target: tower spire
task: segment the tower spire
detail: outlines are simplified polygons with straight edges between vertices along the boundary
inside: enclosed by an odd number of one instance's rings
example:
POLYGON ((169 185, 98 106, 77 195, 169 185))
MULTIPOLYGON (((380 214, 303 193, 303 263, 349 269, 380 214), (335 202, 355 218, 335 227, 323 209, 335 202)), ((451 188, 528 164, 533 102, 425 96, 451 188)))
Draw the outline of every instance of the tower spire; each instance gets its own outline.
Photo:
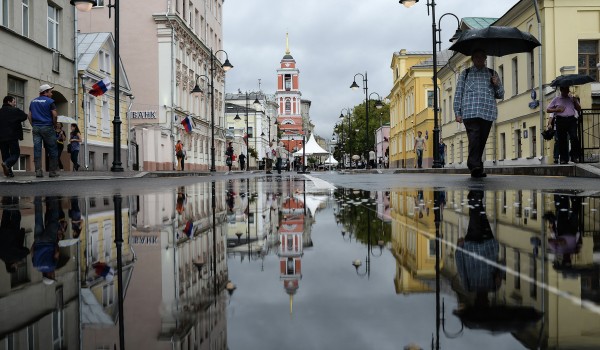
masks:
POLYGON ((287 31, 286 33, 286 51, 285 53, 289 55, 290 54, 289 43, 289 35, 287 31))

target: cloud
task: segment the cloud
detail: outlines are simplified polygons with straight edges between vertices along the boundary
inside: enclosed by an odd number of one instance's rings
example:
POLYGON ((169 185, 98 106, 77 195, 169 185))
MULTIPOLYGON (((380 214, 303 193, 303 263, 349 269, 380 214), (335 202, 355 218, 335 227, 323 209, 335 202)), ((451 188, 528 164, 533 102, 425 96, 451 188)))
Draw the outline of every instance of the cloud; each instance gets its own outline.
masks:
MULTIPOLYGON (((310 113, 318 135, 329 138, 342 108, 357 105, 364 99, 364 94, 349 89, 354 74, 368 72, 368 82, 369 92, 378 92, 382 97, 388 95, 392 85, 392 73, 389 67, 393 52, 404 48, 410 51, 432 51, 431 18, 427 16, 426 1, 422 1, 409 9, 399 4, 397 0, 306 0, 299 1, 285 0, 227 0, 224 4, 224 48, 235 68, 227 73, 227 92, 254 90, 258 90, 258 79, 261 79, 261 89, 268 93, 274 93, 276 88, 276 70, 285 52, 285 33, 289 32, 290 49, 300 71, 300 85, 303 98, 313 101, 310 113)), ((438 3, 436 7, 436 18, 449 11, 460 17, 500 17, 518 1, 479 0, 478 6, 472 6, 472 0, 454 0, 438 3)), ((446 16, 441 23, 443 48, 449 46, 448 39, 453 35, 456 24, 453 18, 446 16)))

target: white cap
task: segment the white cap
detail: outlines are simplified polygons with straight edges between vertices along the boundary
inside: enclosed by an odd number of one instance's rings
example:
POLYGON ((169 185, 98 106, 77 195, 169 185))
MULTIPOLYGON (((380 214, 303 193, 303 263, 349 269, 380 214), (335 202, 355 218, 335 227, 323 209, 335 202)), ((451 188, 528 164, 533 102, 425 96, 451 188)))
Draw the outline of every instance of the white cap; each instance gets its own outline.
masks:
POLYGON ((42 280, 45 285, 51 285, 55 283, 55 280, 51 278, 45 277, 44 276, 42 280))
POLYGON ((53 89, 53 86, 52 86, 48 84, 44 84, 40 86, 39 91, 41 93, 48 90, 53 89))

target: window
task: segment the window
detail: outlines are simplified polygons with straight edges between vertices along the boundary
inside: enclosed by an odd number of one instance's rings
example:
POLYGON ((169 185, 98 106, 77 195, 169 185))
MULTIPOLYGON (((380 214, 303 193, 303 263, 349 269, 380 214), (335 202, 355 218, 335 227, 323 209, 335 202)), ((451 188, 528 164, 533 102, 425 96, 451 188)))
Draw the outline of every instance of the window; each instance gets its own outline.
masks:
POLYGON ((103 286, 102 291, 102 303, 104 307, 107 307, 113 305, 115 300, 114 286, 114 282, 109 283, 111 284, 107 284, 103 286))
POLYGON ((512 96, 514 96, 518 94, 518 80, 519 76, 518 69, 518 59, 519 58, 515 57, 512 60, 512 96))
POLYGON ((532 157, 536 157, 537 153, 536 152, 537 137, 536 128, 534 125, 533 127, 529 127, 529 138, 530 156, 532 157))
POLYGON ((520 266, 521 268, 520 259, 520 253, 519 251, 515 249, 514 252, 514 272, 515 270, 514 279, 514 285, 516 290, 520 290, 521 283, 520 274, 520 266))
POLYGON ((17 107, 21 109, 24 110, 25 90, 25 81, 16 78, 8 77, 8 95, 16 98, 17 102, 16 108, 17 107))
POLYGON ((188 7, 188 21, 191 29, 192 27, 193 29, 193 6, 192 2, 189 2, 188 7))
MULTIPOLYGON (((111 260, 112 250, 113 238, 113 234, 112 236, 113 230, 112 221, 110 220, 105 220, 103 223, 103 227, 104 255, 104 261, 108 262, 109 261, 111 260)), ((104 169, 107 170, 109 169, 104 169)))
POLYGON ((29 37, 29 0, 22 0, 22 35, 26 37, 29 37))
POLYGON ((528 54, 527 52, 527 79, 528 77, 527 85, 527 89, 529 90, 533 89, 534 85, 535 74, 534 73, 534 65, 533 52, 529 52, 528 54))
POLYGON ((285 113, 287 114, 291 114, 291 102, 290 98, 286 98, 285 103, 285 113))
POLYGON ((248 138, 252 138, 253 136, 253 127, 250 127, 249 125, 248 130, 248 138))
POLYGON ((47 42, 48 47, 52 49, 58 50, 58 46, 59 42, 58 43, 59 31, 59 9, 53 6, 48 5, 48 16, 47 21, 48 25, 47 42))
POLYGON ((433 108, 434 106, 434 91, 427 91, 427 108, 433 108))
POLYGON ((586 74, 592 76, 597 82, 599 78, 597 74, 598 70, 596 65, 599 63, 598 41, 592 40, 583 40, 578 42, 578 62, 579 74, 586 74))
POLYGON ((98 62, 100 71, 104 72, 108 74, 111 74, 111 57, 109 53, 105 51, 101 50, 100 50, 98 54, 98 62))
POLYGON ((95 135, 96 135, 97 123, 96 99, 94 96, 93 96, 88 94, 88 133, 95 135))
POLYGON ((0 0, 0 25, 7 27, 8 27, 9 7, 9 0, 0 0))
POLYGON ((498 70, 497 72, 502 83, 504 83, 504 67, 503 65, 499 65, 498 70))
POLYGON ((290 91, 291 89, 291 76, 289 75, 285 75, 285 89, 286 91, 290 91))
POLYGON ((200 18, 199 11, 196 9, 195 11, 194 30, 197 35, 200 35, 200 18))
POLYGON ((96 6, 93 7, 101 7, 105 6, 104 2, 106 1, 104 0, 96 0, 96 4, 97 2, 96 6))
POLYGON ((110 123, 109 102, 107 101, 103 101, 102 106, 101 114, 101 118, 102 136, 105 137, 109 137, 110 135, 110 123))
POLYGON ((500 133, 500 160, 502 160, 506 159, 506 134, 504 133, 500 133))

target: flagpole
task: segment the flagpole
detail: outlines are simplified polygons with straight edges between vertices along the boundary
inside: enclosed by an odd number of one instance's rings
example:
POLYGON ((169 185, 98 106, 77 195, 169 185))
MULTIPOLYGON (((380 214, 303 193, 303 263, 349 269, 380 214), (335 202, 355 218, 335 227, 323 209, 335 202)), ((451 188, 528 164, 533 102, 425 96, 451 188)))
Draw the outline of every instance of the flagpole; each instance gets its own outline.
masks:
POLYGON ((83 107, 84 131, 84 165, 86 170, 88 170, 89 166, 88 137, 88 124, 87 126, 88 119, 87 114, 89 106, 86 101, 87 101, 88 97, 86 93, 85 83, 82 78, 82 91, 83 107))

